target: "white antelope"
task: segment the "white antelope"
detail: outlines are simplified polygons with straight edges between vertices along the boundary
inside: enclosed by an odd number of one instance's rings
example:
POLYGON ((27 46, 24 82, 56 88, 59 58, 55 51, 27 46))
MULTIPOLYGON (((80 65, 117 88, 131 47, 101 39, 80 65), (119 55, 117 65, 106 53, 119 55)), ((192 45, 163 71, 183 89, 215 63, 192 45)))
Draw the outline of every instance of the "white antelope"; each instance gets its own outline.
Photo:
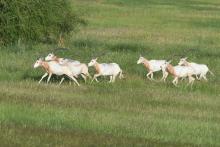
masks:
POLYGON ((116 77, 119 75, 120 80, 123 77, 121 68, 119 66, 117 63, 98 63, 97 61, 97 57, 96 59, 92 59, 88 64, 89 68, 90 66, 94 66, 95 69, 97 73, 94 76, 92 80, 92 83, 95 79, 97 83, 98 82, 100 82, 97 79, 97 77, 102 76, 110 76, 110 81, 108 82, 112 83, 110 82, 115 82, 116 77))
POLYGON ((169 63, 172 61, 168 61, 170 62, 167 62, 161 66, 162 69, 164 73, 166 73, 163 80, 165 80, 167 77, 169 72, 173 77, 174 75, 174 80, 171 82, 176 86, 177 86, 179 78, 184 78, 188 77, 189 79, 189 84, 191 84, 191 86, 194 82, 195 78, 192 77, 192 76, 194 72, 192 68, 187 66, 183 66, 177 65, 178 66, 173 66, 169 63))
MULTIPOLYGON (((161 71, 162 69, 161 67, 164 63, 165 65, 166 60, 148 60, 145 58, 141 56, 140 56, 137 62, 137 64, 141 64, 142 63, 145 67, 146 68, 147 68, 149 72, 148 72, 146 76, 147 76, 148 79, 153 80, 154 80, 153 75, 154 72, 161 71)), ((163 76, 161 80, 165 78, 163 77, 166 76, 166 73, 163 72, 163 76)))
POLYGON ((60 62, 62 59, 62 61, 65 60, 65 62, 70 62, 74 64, 80 64, 80 62, 76 60, 68 59, 64 58, 66 59, 62 58, 60 58, 56 56, 52 53, 50 53, 45 57, 45 61, 55 61, 60 62))
POLYGON ((75 64, 75 63, 68 60, 62 59, 60 59, 59 63, 60 65, 64 65, 68 66, 73 74, 74 75, 76 76, 81 75, 85 82, 86 82, 87 77, 91 78, 90 74, 89 74, 87 65, 83 63, 75 64))
POLYGON ((209 71, 212 75, 214 75, 209 69, 207 65, 203 64, 198 64, 193 62, 189 62, 187 61, 187 57, 185 58, 181 58, 178 64, 181 65, 188 66, 192 67, 194 71, 194 75, 196 75, 196 78, 199 80, 203 79, 202 78, 207 81, 206 75, 209 71))
MULTIPOLYGON (((47 81, 48 84, 52 75, 53 74, 61 76, 61 75, 65 75, 69 77, 71 79, 79 86, 79 84, 75 78, 74 77, 74 76, 68 66, 64 66, 60 65, 57 61, 49 61, 47 62, 40 58, 40 59, 37 60, 34 65, 34 68, 41 67, 43 67, 44 70, 46 70, 46 72, 42 77, 39 82, 40 84, 42 80, 48 75, 49 75, 47 81)), ((59 84, 61 84, 63 82, 64 78, 63 77, 59 84)))

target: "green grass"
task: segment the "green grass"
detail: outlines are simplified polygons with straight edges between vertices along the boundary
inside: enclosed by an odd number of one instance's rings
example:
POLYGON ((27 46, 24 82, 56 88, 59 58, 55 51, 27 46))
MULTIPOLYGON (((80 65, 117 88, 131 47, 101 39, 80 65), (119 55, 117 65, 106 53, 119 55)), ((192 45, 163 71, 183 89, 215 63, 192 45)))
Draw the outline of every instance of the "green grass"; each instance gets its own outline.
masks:
MULTIPOLYGON (((115 62, 119 63, 124 72, 126 79, 118 80, 113 84, 107 83, 108 78, 101 78, 101 83, 84 84, 80 78, 81 87, 70 85, 67 80, 60 86, 56 86, 61 78, 54 76, 49 86, 45 84, 37 85, 38 81, 43 74, 43 70, 31 68, 38 57, 47 55, 56 46, 43 44, 12 46, 0 49, 0 141, 2 146, 105 146, 213 146, 220 146, 220 98, 220 71, 219 67, 220 63, 220 35, 219 31, 220 3, 216 0, 207 1, 203 0, 171 0, 136 0, 72 0, 80 11, 84 12, 89 24, 78 33, 71 36, 65 44, 70 50, 62 51, 54 51, 57 55, 79 60, 87 64, 93 57, 99 57, 99 62, 115 62), (142 65, 137 65, 136 62, 140 54, 150 59, 173 59, 173 64, 176 64, 181 56, 188 56, 191 61, 207 64, 211 70, 215 73, 215 77, 208 75, 209 82, 196 81, 192 88, 186 86, 186 81, 180 82, 179 87, 174 87, 171 83, 172 77, 169 78, 167 83, 157 82, 152 82, 146 79, 146 71, 142 65)), ((157 73, 154 78, 161 79, 161 73, 157 73)), ((94 71, 91 67, 90 71, 93 75, 94 71)))

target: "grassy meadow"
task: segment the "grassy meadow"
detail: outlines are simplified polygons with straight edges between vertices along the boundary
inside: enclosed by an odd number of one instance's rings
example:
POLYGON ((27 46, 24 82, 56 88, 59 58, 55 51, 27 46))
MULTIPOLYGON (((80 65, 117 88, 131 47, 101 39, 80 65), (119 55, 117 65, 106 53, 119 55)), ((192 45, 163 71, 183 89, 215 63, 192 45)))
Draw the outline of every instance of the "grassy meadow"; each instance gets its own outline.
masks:
MULTIPOLYGON (((65 43, 68 50, 53 50, 57 45, 34 44, 32 45, 24 44, 1 47, 0 54, 0 146, 7 146, 179 146, 220 146, 220 36, 220 1, 216 0, 99 0, 72 0, 78 11, 82 12, 88 23, 87 27, 82 27, 78 33, 74 33, 67 39, 65 43), (100 83, 85 84, 82 79, 79 79, 81 86, 70 85, 67 79, 60 87, 58 84, 60 77, 53 76, 51 82, 47 85, 45 81, 39 85, 38 81, 44 73, 41 69, 33 69, 33 65, 37 58, 45 56, 52 51, 59 56, 79 60, 87 64, 92 58, 97 57, 99 62, 117 62, 124 71, 125 78, 113 84, 107 83, 108 78, 100 78, 100 83), (173 65, 177 64, 180 58, 186 56, 192 61, 207 64, 215 76, 208 75, 209 82, 196 80, 192 88, 186 86, 187 81, 180 82, 178 88, 171 85, 172 77, 165 83, 159 81, 162 75, 160 71, 154 75, 158 82, 153 82, 146 79, 146 70, 143 66, 136 63, 140 54, 149 59, 172 59, 173 65)), ((89 72, 93 75, 95 69, 91 68, 89 72)))

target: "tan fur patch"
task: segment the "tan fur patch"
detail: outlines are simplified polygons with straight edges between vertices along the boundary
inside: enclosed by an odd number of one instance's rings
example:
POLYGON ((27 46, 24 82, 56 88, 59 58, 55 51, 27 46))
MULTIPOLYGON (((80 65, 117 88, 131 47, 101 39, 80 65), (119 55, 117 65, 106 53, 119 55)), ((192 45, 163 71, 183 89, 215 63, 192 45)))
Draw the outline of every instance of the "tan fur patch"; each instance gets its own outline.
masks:
POLYGON ((171 64, 168 64, 167 67, 168 72, 174 76, 176 76, 176 74, 174 68, 171 64))
POLYGON ((42 66, 49 74, 51 72, 49 66, 47 62, 43 61, 42 62, 42 66))
POLYGON ((150 71, 151 71, 150 66, 148 60, 147 60, 143 62, 143 65, 150 71))
POLYGON ((185 66, 190 66, 189 62, 186 61, 184 62, 185 66))
POLYGON ((97 74, 100 73, 101 69, 100 68, 99 63, 96 63, 94 66, 97 74))
POLYGON ((59 63, 60 59, 59 57, 55 56, 54 55, 53 60, 59 63))

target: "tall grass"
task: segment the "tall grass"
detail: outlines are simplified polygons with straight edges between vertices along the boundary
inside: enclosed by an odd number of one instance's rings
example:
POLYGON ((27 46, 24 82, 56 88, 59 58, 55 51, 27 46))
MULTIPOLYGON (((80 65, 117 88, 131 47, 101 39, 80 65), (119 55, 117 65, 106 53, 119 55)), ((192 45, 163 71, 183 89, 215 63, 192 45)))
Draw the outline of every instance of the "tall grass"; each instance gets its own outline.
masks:
MULTIPOLYGON (((96 146, 199 146, 220 146, 220 133, 220 113, 220 77, 220 49, 220 37, 218 20, 220 15, 220 4, 218 0, 191 0, 187 1, 181 0, 135 0, 72 0, 78 9, 87 13, 86 17, 89 21, 88 26, 76 34, 71 35, 66 45, 70 49, 53 51, 55 44, 35 44, 31 46, 24 44, 20 46, 12 45, 0 50, 0 140, 2 146, 96 146), (98 62, 117 62, 123 70, 126 79, 118 80, 113 84, 107 83, 108 78, 101 78, 99 83, 85 83, 80 79, 81 87, 70 85, 67 80, 60 86, 56 86, 61 78, 53 76, 50 84, 36 84, 44 72, 40 69, 33 69, 33 64, 38 57, 46 56, 49 52, 53 52, 58 56, 79 60, 84 63, 88 63, 93 57, 99 57, 98 62), (187 81, 181 81, 178 87, 174 87, 171 82, 173 77, 168 78, 167 83, 150 81, 146 79, 146 70, 143 66, 136 63, 140 54, 149 59, 173 59, 174 66, 181 56, 188 56, 190 61, 207 64, 210 69, 214 72, 215 76, 207 75, 209 82, 196 80, 192 88, 187 86, 187 81)), ((154 74, 157 80, 161 79, 162 73, 158 72, 154 74)), ((90 74, 94 74, 93 68, 89 68, 90 74)))

